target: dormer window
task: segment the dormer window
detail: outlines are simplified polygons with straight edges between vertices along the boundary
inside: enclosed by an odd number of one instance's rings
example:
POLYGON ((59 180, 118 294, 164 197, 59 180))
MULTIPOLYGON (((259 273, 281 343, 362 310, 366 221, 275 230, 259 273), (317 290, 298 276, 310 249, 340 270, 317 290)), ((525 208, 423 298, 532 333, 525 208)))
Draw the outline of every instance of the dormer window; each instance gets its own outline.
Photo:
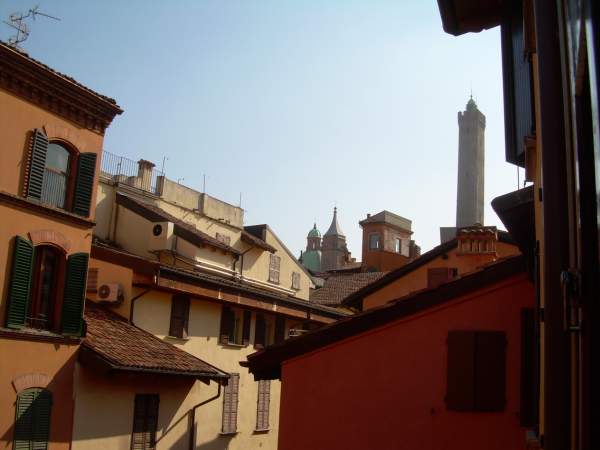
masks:
POLYGON ((369 250, 380 250, 381 246, 379 233, 373 233, 369 235, 369 250))

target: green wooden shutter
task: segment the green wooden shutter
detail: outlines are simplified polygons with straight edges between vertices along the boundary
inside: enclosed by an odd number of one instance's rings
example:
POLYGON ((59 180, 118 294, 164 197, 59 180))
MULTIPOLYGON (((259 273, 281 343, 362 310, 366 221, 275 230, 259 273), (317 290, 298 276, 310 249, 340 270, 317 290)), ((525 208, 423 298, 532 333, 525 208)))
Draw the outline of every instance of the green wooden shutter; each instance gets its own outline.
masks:
POLYGON ((48 145, 48 138, 42 131, 37 129, 33 131, 31 142, 30 153, 28 164, 28 169, 26 181, 25 197, 41 201, 45 170, 47 149, 48 145))
POLYGON ((19 394, 17 398, 13 445, 13 450, 44 450, 48 448, 48 444, 50 432, 50 420, 52 404, 52 395, 49 391, 38 388, 32 388, 24 391, 19 394))
POLYGON ((9 328, 21 328, 25 325, 28 308, 31 286, 34 256, 34 248, 32 243, 20 236, 16 236, 14 244, 12 265, 10 282, 9 287, 7 316, 5 325, 9 328))
POLYGON ((97 155, 94 153, 83 153, 79 155, 77 178, 73 200, 73 212, 84 217, 88 217, 90 213, 90 208, 93 190, 96 163, 97 155))
POLYGON ((77 253, 69 256, 67 263, 66 277, 61 319, 62 329, 62 333, 66 335, 80 336, 82 331, 82 320, 85 292, 89 255, 85 253, 77 253))

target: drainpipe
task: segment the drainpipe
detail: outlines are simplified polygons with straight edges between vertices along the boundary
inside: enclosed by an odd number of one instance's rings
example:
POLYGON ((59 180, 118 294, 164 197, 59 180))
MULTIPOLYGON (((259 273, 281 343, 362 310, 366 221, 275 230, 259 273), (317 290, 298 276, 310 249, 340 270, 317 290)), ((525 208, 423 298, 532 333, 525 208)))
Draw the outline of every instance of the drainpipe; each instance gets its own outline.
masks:
POLYGON ((233 265, 233 269, 234 273, 236 270, 236 266, 237 262, 241 257, 240 272, 240 278, 244 278, 243 277, 244 255, 253 249, 253 247, 250 247, 239 255, 237 257, 233 265))
POLYGON ((219 398, 221 394, 221 382, 217 382, 218 384, 218 391, 216 395, 212 397, 197 404, 190 409, 190 418, 189 441, 189 450, 195 450, 195 413, 197 408, 215 400, 219 398))

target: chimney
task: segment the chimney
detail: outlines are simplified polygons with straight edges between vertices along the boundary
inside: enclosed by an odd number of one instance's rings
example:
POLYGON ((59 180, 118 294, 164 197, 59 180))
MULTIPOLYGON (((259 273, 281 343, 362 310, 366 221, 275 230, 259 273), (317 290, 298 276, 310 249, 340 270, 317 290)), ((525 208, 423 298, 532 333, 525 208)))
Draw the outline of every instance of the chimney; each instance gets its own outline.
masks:
POLYGON ((145 190, 149 191, 151 190, 152 174, 153 169, 155 166, 155 164, 149 161, 142 159, 138 160, 138 172, 137 176, 138 180, 138 187, 145 190))

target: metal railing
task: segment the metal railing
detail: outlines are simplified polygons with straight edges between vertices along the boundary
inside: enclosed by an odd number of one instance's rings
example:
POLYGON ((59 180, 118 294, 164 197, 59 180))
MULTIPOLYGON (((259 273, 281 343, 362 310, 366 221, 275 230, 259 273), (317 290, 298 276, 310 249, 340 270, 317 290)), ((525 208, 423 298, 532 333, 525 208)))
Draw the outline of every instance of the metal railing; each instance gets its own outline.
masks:
POLYGON ((158 170, 154 169, 154 164, 148 161, 144 160, 135 161, 128 158, 103 151, 101 166, 101 176, 110 179, 115 182, 126 184, 153 194, 160 195, 162 182, 163 172, 158 170))

